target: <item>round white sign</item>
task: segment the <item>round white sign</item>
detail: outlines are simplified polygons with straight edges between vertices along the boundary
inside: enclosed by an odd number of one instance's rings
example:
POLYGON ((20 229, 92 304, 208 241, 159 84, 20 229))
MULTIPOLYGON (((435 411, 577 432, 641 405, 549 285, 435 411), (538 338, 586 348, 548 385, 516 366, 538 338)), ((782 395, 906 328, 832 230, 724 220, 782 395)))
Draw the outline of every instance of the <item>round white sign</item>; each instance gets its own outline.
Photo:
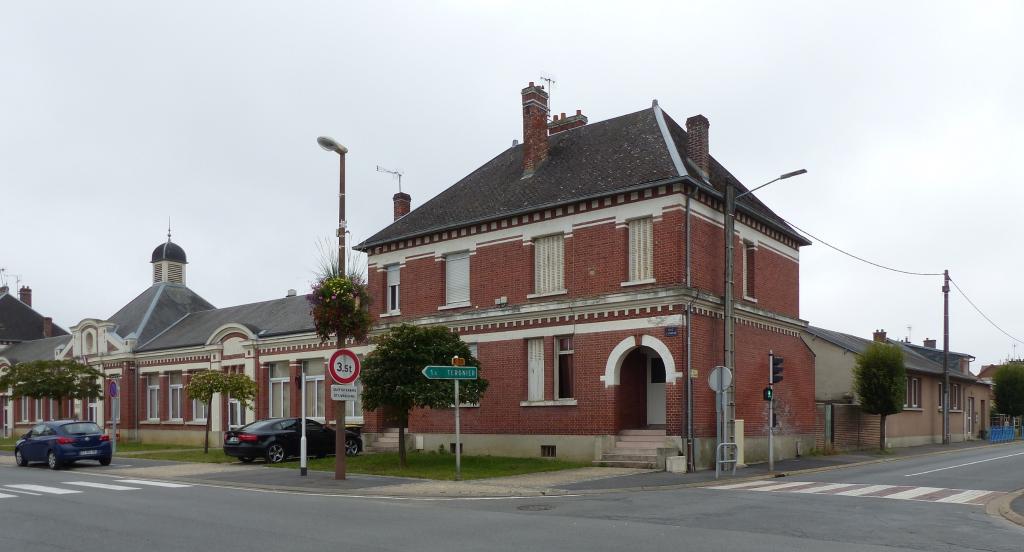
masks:
POLYGON ((720 393, 725 391, 732 384, 732 372, 730 369, 723 366, 716 366, 710 373, 708 380, 709 387, 714 391, 720 393))
POLYGON ((328 365, 328 371, 333 380, 339 384, 347 384, 352 383, 358 379, 361 368, 360 362, 358 356, 350 350, 346 349, 340 349, 333 354, 328 365))

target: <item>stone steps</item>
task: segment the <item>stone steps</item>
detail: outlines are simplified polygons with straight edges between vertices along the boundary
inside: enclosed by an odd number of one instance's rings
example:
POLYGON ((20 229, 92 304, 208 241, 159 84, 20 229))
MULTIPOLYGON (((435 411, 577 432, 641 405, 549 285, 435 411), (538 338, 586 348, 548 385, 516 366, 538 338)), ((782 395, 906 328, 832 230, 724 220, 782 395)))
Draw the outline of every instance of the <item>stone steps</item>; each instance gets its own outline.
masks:
POLYGON ((603 454, 601 459, 593 462, 595 466, 652 469, 657 469, 658 449, 665 447, 666 433, 665 429, 633 429, 621 431, 617 437, 614 448, 610 451, 603 454))

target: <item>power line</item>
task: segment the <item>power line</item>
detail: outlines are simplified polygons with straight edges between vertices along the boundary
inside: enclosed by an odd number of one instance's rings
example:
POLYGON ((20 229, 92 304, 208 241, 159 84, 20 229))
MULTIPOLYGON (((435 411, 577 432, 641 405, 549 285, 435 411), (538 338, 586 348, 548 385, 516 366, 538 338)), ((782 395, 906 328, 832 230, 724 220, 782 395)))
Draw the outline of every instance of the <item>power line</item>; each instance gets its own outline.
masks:
POLYGON ((1024 341, 1012 335, 999 326, 980 309, 963 291, 951 277, 949 280, 957 290, 978 313, 995 328, 1014 341, 1024 344, 1024 341))
POLYGON ((943 273, 928 273, 903 270, 891 267, 874 262, 848 252, 821 239, 806 231, 789 221, 782 219, 785 222, 803 234, 821 243, 838 252, 857 260, 882 269, 902 274, 920 276, 943 276, 943 273))

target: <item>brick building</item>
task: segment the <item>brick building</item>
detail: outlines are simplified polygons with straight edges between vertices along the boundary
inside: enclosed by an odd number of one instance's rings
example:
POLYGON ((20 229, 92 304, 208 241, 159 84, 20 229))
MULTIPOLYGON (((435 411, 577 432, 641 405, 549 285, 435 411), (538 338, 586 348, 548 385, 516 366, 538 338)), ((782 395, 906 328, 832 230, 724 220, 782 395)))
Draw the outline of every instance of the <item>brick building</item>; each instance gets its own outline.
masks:
MULTIPOLYGON (((688 118, 685 130, 655 103, 650 108, 592 124, 582 113, 548 117, 547 92, 532 83, 522 91, 523 143, 513 145, 414 211, 407 193, 394 196, 394 222, 356 247, 367 253, 373 315, 381 330, 399 323, 440 324, 453 328, 474 348, 490 387, 480 404, 468 406, 462 414, 465 452, 655 462, 657 452, 675 454, 692 441, 697 465, 710 466, 715 442, 714 394, 708 389, 707 374, 723 360, 723 189, 730 180, 739 194, 747 190, 709 153, 708 120, 700 115, 688 118)), ((762 399, 770 350, 785 358, 785 382, 776 387, 779 456, 793 456, 800 444, 809 449, 814 439, 814 357, 799 336, 807 324, 799 318, 799 249, 808 243, 751 193, 738 200, 735 235, 736 357, 736 418, 744 420, 746 460, 766 457, 767 405, 762 399)), ((416 411, 410 421, 411 445, 428 450, 451 446, 454 431, 451 411, 416 411)), ((390 431, 383 413, 367 413, 364 432, 369 442, 390 431)))

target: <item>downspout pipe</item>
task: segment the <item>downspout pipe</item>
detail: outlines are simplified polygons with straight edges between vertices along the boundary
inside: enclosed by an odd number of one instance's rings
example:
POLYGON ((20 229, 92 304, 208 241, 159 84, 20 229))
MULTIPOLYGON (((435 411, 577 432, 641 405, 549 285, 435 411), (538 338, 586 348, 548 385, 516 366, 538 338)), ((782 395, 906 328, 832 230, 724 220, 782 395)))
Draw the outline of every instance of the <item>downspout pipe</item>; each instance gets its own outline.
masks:
MULTIPOLYGON (((687 472, 695 471, 693 419, 693 381, 691 377, 692 371, 691 333, 692 329, 692 310, 693 300, 686 304, 686 372, 685 376, 686 386, 686 442, 687 472)), ((693 188, 686 194, 685 215, 685 280, 687 288, 692 289, 691 268, 691 203, 693 188)))

